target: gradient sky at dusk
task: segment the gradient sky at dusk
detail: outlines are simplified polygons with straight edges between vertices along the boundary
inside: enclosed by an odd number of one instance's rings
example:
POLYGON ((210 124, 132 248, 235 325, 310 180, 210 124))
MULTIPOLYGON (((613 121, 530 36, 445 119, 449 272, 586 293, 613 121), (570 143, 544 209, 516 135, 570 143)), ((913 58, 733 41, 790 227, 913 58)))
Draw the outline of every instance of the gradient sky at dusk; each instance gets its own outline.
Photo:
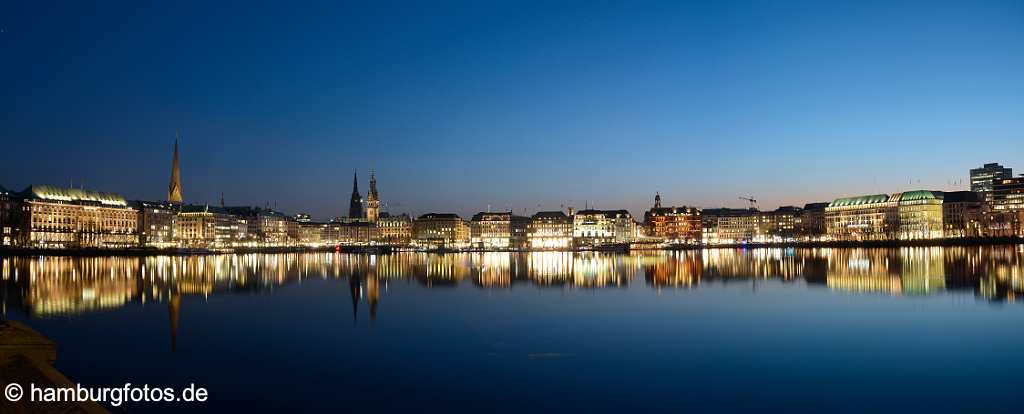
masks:
POLYGON ((207 2, 111 3, 25 1, 0 3, 0 185, 19 190, 32 183, 85 186, 138 199, 165 198, 175 129, 182 132, 182 175, 186 202, 216 202, 223 191, 229 204, 274 205, 289 213, 308 211, 320 219, 345 214, 354 169, 358 169, 364 195, 370 168, 377 170, 381 197, 392 213, 456 212, 465 215, 488 208, 531 212, 590 202, 601 208, 628 208, 639 215, 659 190, 667 205, 744 206, 738 195, 754 195, 764 208, 912 188, 953 189, 971 167, 994 161, 1024 171, 1024 1, 809 2, 420 2, 304 3, 207 2))

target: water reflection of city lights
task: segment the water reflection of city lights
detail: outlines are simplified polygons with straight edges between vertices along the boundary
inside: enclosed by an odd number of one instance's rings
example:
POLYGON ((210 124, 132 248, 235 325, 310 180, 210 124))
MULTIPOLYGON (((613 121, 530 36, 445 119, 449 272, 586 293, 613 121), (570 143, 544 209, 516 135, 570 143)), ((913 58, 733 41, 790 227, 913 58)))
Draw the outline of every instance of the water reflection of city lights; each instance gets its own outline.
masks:
POLYGON ((629 287, 638 276, 655 289, 693 289, 713 280, 774 279, 785 282, 799 280, 843 292, 903 295, 929 295, 951 290, 968 290, 985 299, 1012 302, 1024 288, 1024 266, 1019 246, 989 246, 985 247, 913 247, 893 249, 791 249, 725 249, 637 252, 633 254, 548 252, 520 253, 497 252, 444 254, 406 253, 383 255, 355 255, 336 253, 242 254, 236 255, 73 258, 69 257, 3 258, 0 262, 0 275, 6 288, 5 305, 15 302, 36 316, 76 314, 124 306, 131 302, 166 301, 179 296, 208 296, 238 292, 272 292, 276 286, 312 279, 348 279, 358 300, 372 301, 374 312, 393 279, 414 280, 427 287, 457 286, 467 280, 482 288, 508 288, 521 281, 539 287, 596 288, 629 287))

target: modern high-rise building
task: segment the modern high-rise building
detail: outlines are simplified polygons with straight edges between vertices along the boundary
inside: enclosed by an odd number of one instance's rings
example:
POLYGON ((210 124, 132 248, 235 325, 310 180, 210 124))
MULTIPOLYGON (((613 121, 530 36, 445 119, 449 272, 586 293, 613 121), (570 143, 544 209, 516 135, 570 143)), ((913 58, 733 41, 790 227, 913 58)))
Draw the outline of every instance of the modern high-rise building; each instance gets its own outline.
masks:
POLYGON ((986 163, 982 167, 970 169, 970 190, 982 195, 982 201, 988 202, 992 200, 992 196, 993 184, 995 180, 1007 178, 1012 178, 1012 169, 1004 167, 997 163, 986 163))
POLYGON ((349 219, 356 219, 363 217, 361 204, 362 200, 361 196, 358 190, 358 180, 357 173, 354 172, 353 188, 350 201, 349 212, 349 219))
POLYGON ((1012 236, 1024 236, 1024 176, 1000 179, 996 180, 993 187, 992 196, 985 212, 985 231, 988 235, 1001 237, 1012 236))
POLYGON ((1018 177, 1009 177, 996 180, 993 185, 992 210, 1024 210, 1024 176, 1018 177))
POLYGON ((379 218, 380 212, 380 202, 377 190, 375 175, 373 171, 371 171, 369 192, 367 196, 367 202, 366 217, 369 221, 374 222, 379 218))

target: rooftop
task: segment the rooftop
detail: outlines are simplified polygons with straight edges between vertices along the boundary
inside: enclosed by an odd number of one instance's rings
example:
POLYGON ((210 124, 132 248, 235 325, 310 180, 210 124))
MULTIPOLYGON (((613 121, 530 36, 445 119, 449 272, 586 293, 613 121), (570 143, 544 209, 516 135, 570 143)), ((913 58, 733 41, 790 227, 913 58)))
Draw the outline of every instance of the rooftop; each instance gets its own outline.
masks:
POLYGON ((452 213, 427 213, 419 216, 418 220, 431 219, 461 219, 461 217, 456 214, 452 213))
POLYGON ((885 203, 889 201, 890 196, 886 194, 876 194, 874 195, 867 195, 855 197, 841 198, 835 200, 827 207, 834 207, 855 206, 864 205, 885 203))
POLYGON ((121 196, 117 194, 74 188, 70 188, 46 185, 32 185, 22 191, 22 195, 27 198, 56 201, 73 202, 98 203, 102 205, 115 206, 127 206, 126 200, 121 196))
POLYGON ((956 191, 954 192, 944 192, 943 197, 944 203, 965 202, 977 202, 982 201, 977 193, 970 191, 956 191))
POLYGON ((710 209, 703 209, 701 213, 705 216, 734 216, 747 215, 760 212, 758 210, 754 209, 747 208, 743 209, 733 208, 714 208, 710 209))
POLYGON ((479 221, 486 220, 490 221, 497 220, 510 220, 512 215, 511 211, 506 212, 479 212, 473 215, 471 221, 479 221))
POLYGON ((910 202, 914 201, 941 200, 943 199, 943 193, 938 191, 920 190, 916 190, 899 193, 895 193, 890 197, 890 201, 897 202, 910 202))
POLYGON ((652 208, 647 211, 644 215, 658 215, 675 214, 686 213, 688 214, 693 213, 700 216, 700 209, 693 207, 680 206, 678 207, 662 207, 652 208))
POLYGON ((217 214, 233 214, 226 209, 218 206, 203 205, 189 204, 187 205, 182 205, 180 211, 183 213, 203 213, 207 212, 217 214))
POLYGON ((603 210, 587 209, 576 212, 576 215, 595 215, 600 214, 610 218, 621 217, 631 217, 631 214, 626 210, 603 210))
POLYGON ((828 202, 819 202, 817 203, 809 203, 804 205, 803 209, 806 210, 813 210, 811 211, 819 210, 823 210, 831 204, 828 202))
POLYGON ((541 211, 534 214, 531 218, 536 220, 537 219, 559 219, 568 220, 568 216, 564 212, 560 211, 541 211))

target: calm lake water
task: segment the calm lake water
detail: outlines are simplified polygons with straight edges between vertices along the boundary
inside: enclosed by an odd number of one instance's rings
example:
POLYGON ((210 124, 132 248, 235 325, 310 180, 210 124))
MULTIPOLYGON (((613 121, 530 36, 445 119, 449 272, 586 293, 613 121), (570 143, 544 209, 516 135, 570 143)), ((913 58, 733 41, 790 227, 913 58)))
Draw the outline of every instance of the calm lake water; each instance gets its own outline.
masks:
POLYGON ((1024 291, 1024 246, 870 249, 730 249, 680 252, 588 253, 477 253, 441 255, 409 253, 375 256, 322 253, 126 258, 2 258, 4 317, 23 321, 58 343, 57 369, 88 387, 123 386, 125 382, 180 388, 192 383, 210 390, 207 403, 127 403, 114 412, 266 410, 315 411, 696 411, 1020 411, 1024 397, 1024 303, 1014 303, 1024 291))

